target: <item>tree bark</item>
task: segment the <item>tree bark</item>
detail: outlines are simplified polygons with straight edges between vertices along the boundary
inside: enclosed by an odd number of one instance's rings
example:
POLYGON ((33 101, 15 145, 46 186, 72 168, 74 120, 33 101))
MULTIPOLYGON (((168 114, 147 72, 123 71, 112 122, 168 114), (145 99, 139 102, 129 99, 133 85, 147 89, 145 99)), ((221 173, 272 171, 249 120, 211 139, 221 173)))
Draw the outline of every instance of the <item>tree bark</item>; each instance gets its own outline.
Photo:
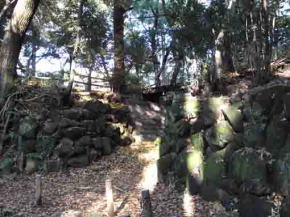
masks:
POLYGON ((14 84, 14 82, 17 76, 16 68, 23 41, 25 34, 30 23, 34 15, 39 4, 40 0, 18 0, 13 12, 12 17, 10 20, 6 31, 4 37, 0 50, 0 62, 1 84, 1 93, 3 97, 14 84))
POLYGON ((82 17, 83 13, 83 8, 85 0, 81 0, 79 3, 78 14, 78 22, 76 39, 75 40, 73 52, 71 58, 71 62, 70 69, 68 87, 67 85, 66 92, 64 98, 64 102, 68 104, 69 100, 72 90, 74 82, 76 71, 75 73, 76 67, 76 59, 80 48, 81 34, 82 17))
POLYGON ((112 78, 112 83, 113 91, 115 92, 119 92, 119 93, 123 91, 125 87, 125 65, 124 61, 125 57, 124 50, 124 15, 126 11, 123 7, 123 6, 118 3, 118 0, 114 0, 113 18, 114 44, 114 70, 112 78))

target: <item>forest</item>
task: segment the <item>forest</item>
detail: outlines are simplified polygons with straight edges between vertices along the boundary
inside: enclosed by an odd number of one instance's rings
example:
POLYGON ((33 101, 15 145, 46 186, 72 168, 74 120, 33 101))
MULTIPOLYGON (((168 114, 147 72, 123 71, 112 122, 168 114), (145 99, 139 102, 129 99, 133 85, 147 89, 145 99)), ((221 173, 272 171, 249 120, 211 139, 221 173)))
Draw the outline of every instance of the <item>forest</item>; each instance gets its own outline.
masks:
POLYGON ((53 216, 58 217, 138 217, 223 217, 290 217, 290 2, 286 0, 48 0, 0 0, 0 217, 12 216, 27 217, 53 216))

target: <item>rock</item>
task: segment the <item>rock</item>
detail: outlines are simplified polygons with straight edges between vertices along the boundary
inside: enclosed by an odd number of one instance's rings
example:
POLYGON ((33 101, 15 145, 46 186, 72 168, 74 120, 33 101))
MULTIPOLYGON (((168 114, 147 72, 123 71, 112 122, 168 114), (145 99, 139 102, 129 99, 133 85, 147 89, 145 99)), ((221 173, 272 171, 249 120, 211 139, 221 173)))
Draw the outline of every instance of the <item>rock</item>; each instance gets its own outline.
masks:
POLYGON ((183 138, 179 138, 176 143, 175 146, 175 153, 179 154, 177 153, 179 153, 186 148, 189 143, 188 139, 183 138))
POLYGON ((251 195, 244 195, 241 199, 239 205, 239 209, 240 217, 262 217, 271 216, 271 213, 273 204, 265 199, 261 198, 251 195))
POLYGON ((104 155, 108 155, 112 153, 112 140, 108 137, 96 137, 98 138, 93 138, 93 145, 96 150, 102 150, 104 155))
POLYGON ((39 167, 39 159, 31 158, 26 158, 25 168, 25 172, 28 174, 31 174, 37 171, 39 167))
POLYGON ((177 132, 176 132, 178 136, 182 137, 186 137, 189 136, 190 132, 191 126, 187 121, 181 120, 176 123, 177 132))
POLYGON ((202 152, 205 148, 204 139, 203 140, 203 135, 200 131, 200 133, 196 133, 191 136, 191 141, 192 147, 194 150, 198 150, 202 152))
MULTIPOLYGON (((267 181, 267 170, 266 163, 265 159, 261 159, 261 154, 259 153, 255 150, 251 148, 244 148, 237 150, 233 155, 230 164, 230 175, 240 184, 245 184, 254 186, 257 185, 264 186, 267 181)), ((263 194, 267 194, 268 192, 267 188, 265 188, 265 192, 254 192, 252 193, 263 194)), ((253 191, 256 189, 254 188, 253 188, 248 191, 253 191)))
POLYGON ((166 155, 166 154, 170 153, 172 145, 172 144, 168 142, 163 140, 159 147, 159 155, 162 156, 166 155))
POLYGON ((44 168, 45 172, 59 172, 61 168, 61 164, 60 160, 47 160, 44 165, 44 168))
POLYGON ((84 135, 86 131, 86 129, 81 127, 69 127, 71 128, 64 129, 62 132, 64 136, 70 139, 74 140, 78 139, 84 135))
POLYGON ((106 123, 105 117, 101 116, 103 117, 99 117, 95 122, 95 126, 96 128, 95 132, 99 135, 104 131, 105 131, 106 123))
POLYGON ((285 145, 288 133, 287 131, 283 130, 284 129, 280 127, 280 120, 281 120, 280 116, 275 116, 270 123, 267 128, 266 133, 266 146, 268 151, 269 151, 275 156, 278 154, 280 149, 285 145))
POLYGON ((77 142, 76 140, 76 145, 79 146, 91 146, 92 144, 92 138, 89 136, 85 136, 81 137, 77 142))
POLYGON ((211 201, 219 201, 223 204, 225 204, 229 203, 232 199, 232 198, 227 192, 222 189, 217 187, 218 186, 208 185, 203 185, 201 191, 201 195, 204 200, 211 201))
POLYGON ((97 138, 93 138, 92 141, 94 148, 98 150, 103 150, 103 148, 102 137, 95 137, 97 138))
POLYGON ((171 154, 164 155, 164 156, 159 159, 158 159, 157 163, 158 171, 159 172, 162 174, 167 174, 171 169, 172 164, 175 158, 176 158, 176 154, 175 153, 171 153, 171 154))
POLYGON ((22 141, 22 145, 20 145, 19 150, 19 151, 23 151, 25 153, 31 153, 35 152, 36 148, 36 140, 34 139, 23 139, 22 141))
POLYGON ((273 104, 273 101, 274 95, 273 91, 269 89, 270 90, 264 91, 262 92, 257 94, 254 100, 254 102, 259 104, 263 110, 263 114, 264 113, 268 114, 270 111, 273 104))
POLYGON ((82 117, 82 111, 80 109, 72 108, 71 109, 63 110, 62 113, 65 118, 72 120, 80 120, 82 117))
POLYGON ((263 147, 265 144, 265 137, 266 137, 264 129, 265 128, 265 124, 255 124, 253 125, 246 125, 244 128, 243 140, 242 141, 246 147, 263 147))
POLYGON ((2 158, 4 159, 0 159, 0 175, 7 174, 11 173, 13 164, 13 160, 10 158, 2 158))
POLYGON ((210 156, 210 157, 206 159, 204 166, 204 182, 208 185, 213 185, 217 186, 221 184, 222 179, 226 176, 226 165, 224 159, 226 151, 226 148, 215 153, 210 156))
POLYGON ((95 132, 97 128, 96 126, 96 122, 92 120, 85 120, 81 122, 82 127, 84 127, 87 131, 95 133, 93 132, 95 132))
POLYGON ((56 123, 51 120, 47 120, 44 124, 43 131, 45 134, 50 135, 51 135, 56 132, 56 131, 58 127, 58 123, 56 123))
POLYGON ((94 120, 99 116, 97 114, 86 109, 82 109, 82 118, 85 120, 94 120))
POLYGON ((251 180, 251 181, 243 183, 240 187, 240 192, 244 192, 252 194, 257 196, 261 196, 270 195, 271 191, 270 187, 269 186, 265 181, 257 180, 251 180))
POLYGON ((102 153, 101 152, 94 149, 91 149, 89 155, 89 161, 92 162, 93 162, 99 159, 102 155, 102 153))
POLYGON ((84 155, 81 155, 70 158, 69 159, 67 163, 68 166, 75 167, 84 167, 89 165, 89 159, 87 155, 86 154, 82 154, 84 155))
POLYGON ((28 116, 20 121, 19 126, 18 133, 25 138, 32 139, 36 137, 37 129, 38 125, 36 121, 28 116))
POLYGON ((122 139, 120 145, 121 146, 128 146, 132 143, 132 139, 130 137, 126 137, 122 139))
POLYGON ((288 93, 284 95, 284 105, 285 115, 287 120, 290 120, 290 93, 288 93))
POLYGON ((71 127, 80 126, 80 123, 74 120, 71 120, 66 118, 62 118, 59 123, 60 128, 63 128, 61 129, 71 127))
POLYGON ((71 139, 67 138, 63 138, 60 142, 58 146, 57 146, 55 150, 59 157, 63 158, 70 157, 73 153, 73 147, 74 143, 71 139))
POLYGON ((231 127, 229 123, 225 121, 220 121, 222 122, 218 123, 212 127, 205 131, 205 138, 207 142, 210 146, 215 146, 219 148, 219 149, 224 148, 227 143, 229 143, 234 140, 235 134, 231 127))
POLYGON ((129 122, 131 118, 130 117, 130 110, 126 107, 121 107, 123 108, 114 109, 113 108, 112 113, 118 121, 119 122, 123 123, 127 123, 129 122))
POLYGON ((237 108, 233 106, 230 106, 225 109, 222 110, 223 113, 225 117, 228 121, 232 127, 236 132, 242 132, 243 130, 243 117, 241 111, 237 108))
POLYGON ((110 110, 110 106, 102 103, 102 102, 98 100, 94 100, 94 101, 87 102, 85 106, 83 107, 86 109, 93 113, 94 113, 99 115, 108 113, 110 110))
POLYGON ((282 194, 286 196, 290 195, 290 166, 289 168, 290 162, 290 135, 287 140, 286 145, 281 149, 275 162, 273 168, 273 179, 272 183, 276 190, 280 192, 282 194))
POLYGON ((289 217, 290 215, 290 198, 289 196, 285 198, 283 199, 285 200, 283 200, 280 212, 280 216, 283 217, 289 217))
POLYGON ((106 137, 102 137, 102 139, 103 151, 104 155, 108 155, 112 153, 112 142, 110 138, 106 137))

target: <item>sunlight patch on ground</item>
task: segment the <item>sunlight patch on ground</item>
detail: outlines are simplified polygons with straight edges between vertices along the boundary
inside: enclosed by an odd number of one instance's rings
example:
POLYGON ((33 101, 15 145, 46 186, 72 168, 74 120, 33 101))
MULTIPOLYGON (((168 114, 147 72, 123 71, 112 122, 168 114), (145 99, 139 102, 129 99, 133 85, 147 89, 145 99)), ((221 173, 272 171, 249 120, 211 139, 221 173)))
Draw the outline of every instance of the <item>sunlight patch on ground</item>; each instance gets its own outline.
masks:
POLYGON ((194 201, 193 201, 192 197, 188 191, 186 191, 188 190, 184 191, 183 200, 183 204, 184 216, 189 217, 194 217, 195 211, 194 201))

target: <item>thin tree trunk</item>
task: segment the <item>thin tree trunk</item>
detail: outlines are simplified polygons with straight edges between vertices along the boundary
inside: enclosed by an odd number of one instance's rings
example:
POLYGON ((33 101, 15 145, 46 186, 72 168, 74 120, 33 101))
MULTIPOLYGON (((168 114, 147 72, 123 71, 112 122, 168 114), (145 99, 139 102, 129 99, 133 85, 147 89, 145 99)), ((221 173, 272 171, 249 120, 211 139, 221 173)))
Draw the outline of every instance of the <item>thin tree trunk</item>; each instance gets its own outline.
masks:
POLYGON ((30 23, 34 15, 39 4, 40 0, 18 0, 13 12, 12 17, 9 22, 0 50, 0 62, 1 84, 1 93, 3 97, 14 84, 14 82, 17 76, 16 68, 20 52, 25 34, 30 23))
POLYGON ((155 80, 156 86, 160 86, 161 84, 160 78, 163 73, 164 75, 165 71, 167 62, 170 52, 171 46, 168 47, 170 48, 167 48, 166 52, 163 58, 161 68, 159 70, 157 75, 156 76, 155 80))
POLYGON ((76 58, 80 48, 81 32, 81 28, 83 11, 84 1, 86 0, 81 0, 79 3, 78 20, 77 33, 73 51, 71 58, 71 63, 70 67, 69 80, 65 95, 65 97, 64 101, 67 102, 68 102, 71 94, 75 78, 76 71, 76 58))
POLYGON ((158 60, 157 53, 157 42, 156 38, 157 34, 156 33, 158 28, 159 14, 158 7, 155 12, 153 8, 151 10, 152 14, 153 12, 154 18, 154 22, 153 29, 151 29, 151 42, 152 58, 153 68, 155 76, 156 86, 160 86, 157 84, 161 82, 159 81, 158 80, 159 62, 158 60))
POLYGON ((112 83, 113 91, 116 92, 121 92, 124 90, 125 86, 125 65, 124 61, 125 57, 124 50, 124 15, 126 11, 125 10, 122 5, 119 4, 118 0, 114 0, 113 18, 114 40, 114 70, 112 79, 112 83))

